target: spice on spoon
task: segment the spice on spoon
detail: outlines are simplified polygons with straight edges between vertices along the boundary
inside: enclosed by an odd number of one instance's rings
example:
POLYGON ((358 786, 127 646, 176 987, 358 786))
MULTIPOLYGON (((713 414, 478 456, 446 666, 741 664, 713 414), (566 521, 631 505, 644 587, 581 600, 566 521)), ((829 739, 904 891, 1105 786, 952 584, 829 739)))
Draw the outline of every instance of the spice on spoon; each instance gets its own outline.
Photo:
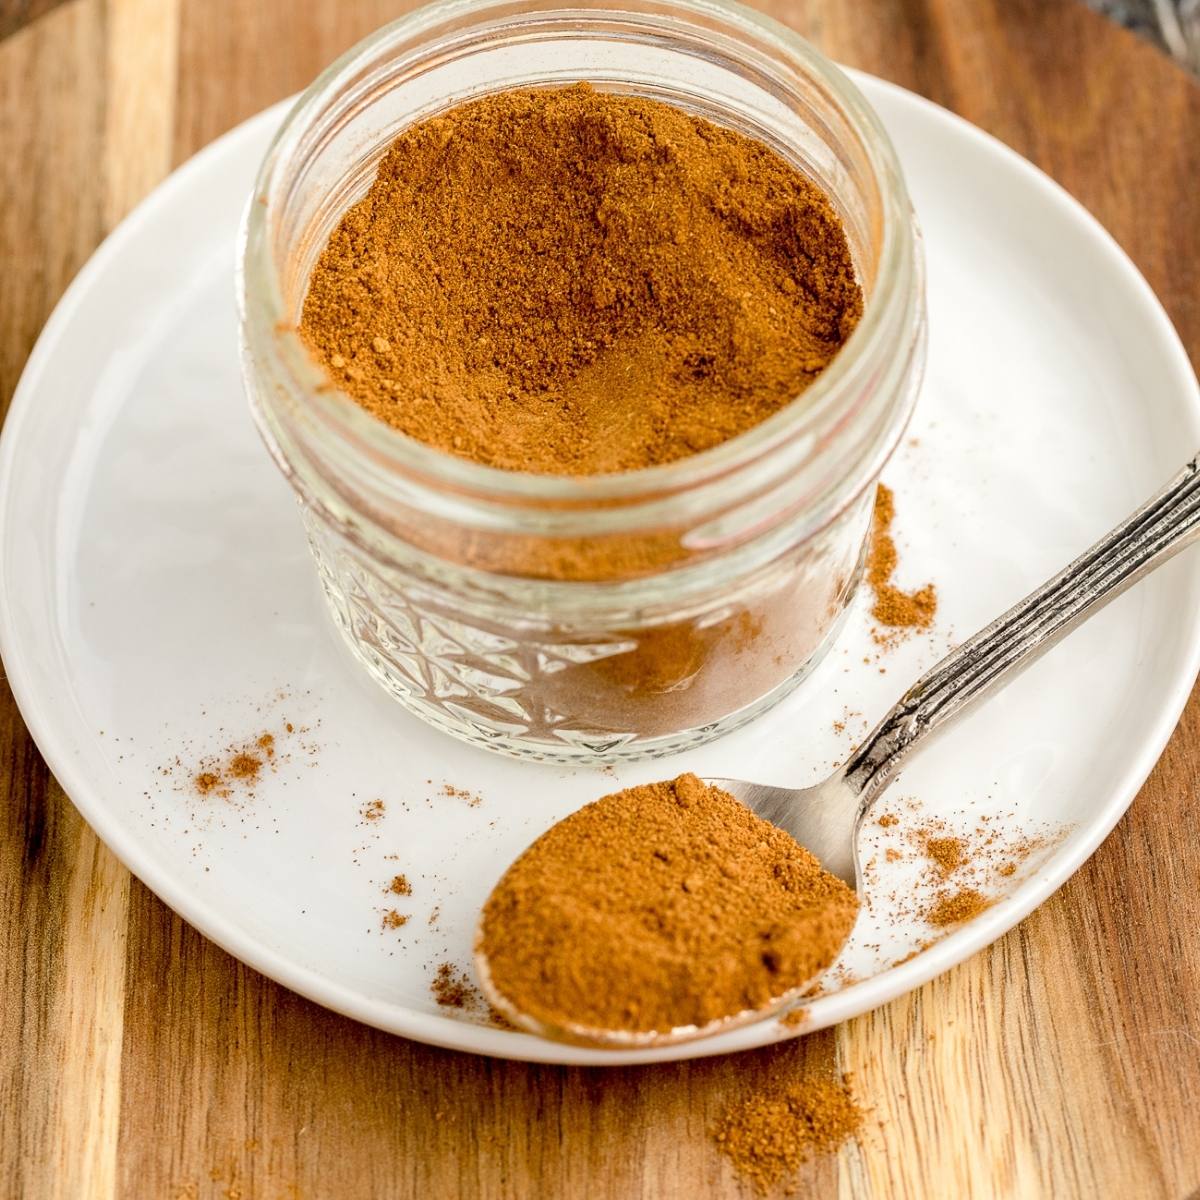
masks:
POLYGON ((854 925, 859 903, 855 893, 781 829, 760 818, 728 794, 687 773, 674 780, 630 788, 593 802, 546 831, 508 870, 484 905, 477 947, 495 992, 512 1011, 557 1029, 649 1033, 705 1024, 763 1006, 808 982, 833 962, 854 925))

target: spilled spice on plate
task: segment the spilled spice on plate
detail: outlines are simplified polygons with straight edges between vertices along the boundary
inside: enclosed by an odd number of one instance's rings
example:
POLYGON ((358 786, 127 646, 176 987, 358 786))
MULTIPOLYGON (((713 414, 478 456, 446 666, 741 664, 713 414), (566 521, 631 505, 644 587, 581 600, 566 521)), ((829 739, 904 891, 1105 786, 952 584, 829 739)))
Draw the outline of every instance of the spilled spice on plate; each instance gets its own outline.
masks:
POLYGON ((482 997, 465 972, 459 970, 449 961, 440 963, 429 987, 437 1004, 441 1007, 461 1009, 476 1006, 482 1002, 482 997))
POLYGON ((247 791, 259 782, 264 767, 275 758, 275 735, 265 732, 243 742, 232 744, 223 754, 206 756, 192 774, 190 780, 191 790, 201 797, 216 797, 229 800, 235 790, 247 791))
POLYGON ((411 884, 405 874, 396 874, 388 884, 385 890, 389 893, 402 896, 411 896, 413 891, 411 884))
POLYGON ((222 787, 222 776, 217 772, 210 770, 202 770, 194 776, 194 786, 199 795, 206 796, 222 787))
POLYGON ((967 853, 963 838, 951 836, 940 836, 938 837, 926 837, 924 841, 925 854, 943 876, 951 874, 967 862, 967 853))
POLYGON ((228 766, 228 775, 233 779, 252 783, 257 781, 263 765, 263 758, 248 752, 240 752, 231 759, 228 766))
POLYGON ((992 902, 977 889, 967 887, 957 890, 946 891, 940 894, 929 908, 926 914, 927 921, 936 927, 946 927, 962 923, 972 919, 990 907, 992 902))
POLYGON ((449 783, 444 783, 438 794, 443 797, 461 799, 467 802, 468 807, 474 808, 479 806, 482 802, 482 796, 478 793, 469 789, 458 787, 449 783))
POLYGON ((481 992, 472 982, 466 972, 459 969, 451 962, 446 961, 439 964, 430 983, 430 989, 439 1007, 456 1010, 494 1028, 510 1031, 515 1028, 503 1015, 489 1005, 481 992))
POLYGON ((1046 853, 1070 831, 1068 826, 1049 825, 1018 827, 1016 813, 977 812, 973 803, 944 815, 926 813, 915 796, 893 798, 887 812, 876 821, 884 833, 868 835, 873 844, 864 864, 864 884, 872 909, 886 914, 887 924, 904 929, 906 945, 887 962, 880 961, 879 969, 902 965, 928 949, 964 923, 974 919, 1012 891, 1015 879, 1034 854, 1046 853), (907 871, 891 878, 884 867, 903 862, 916 865, 915 878, 907 871))
POLYGON ((507 871, 484 905, 477 947, 487 966, 494 989, 514 1010, 553 1026, 646 1033, 700 1025, 763 1006, 808 982, 833 962, 854 925, 859 903, 855 893, 782 830, 758 817, 728 794, 687 773, 677 779, 630 788, 591 803, 547 830, 507 871))
POLYGON ((866 569, 866 581, 873 594, 871 617, 887 631, 874 637, 878 644, 890 644, 897 633, 906 630, 929 628, 937 611, 937 592, 932 582, 913 592, 904 592, 892 581, 898 565, 898 553, 891 530, 895 515, 895 498, 893 490, 881 482, 877 487, 866 569))
POLYGON ((762 1195, 786 1180, 804 1163, 817 1156, 833 1153, 860 1132, 866 1116, 852 1093, 849 1076, 817 1075, 764 1088, 730 1105, 709 1131, 719 1151, 728 1158, 737 1173, 762 1195))
POLYGON ((792 1008, 782 1015, 779 1019, 780 1024, 788 1028, 795 1028, 801 1026, 808 1020, 810 1013, 808 1008, 792 1008))

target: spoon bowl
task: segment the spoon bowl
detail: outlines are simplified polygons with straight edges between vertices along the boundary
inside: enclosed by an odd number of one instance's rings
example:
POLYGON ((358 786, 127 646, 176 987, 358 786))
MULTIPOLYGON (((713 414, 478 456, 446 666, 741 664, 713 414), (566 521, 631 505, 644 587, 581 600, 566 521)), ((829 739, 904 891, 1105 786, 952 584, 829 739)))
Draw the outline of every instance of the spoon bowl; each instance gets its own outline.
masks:
POLYGON ((514 1027, 544 1038, 592 1047, 619 1050, 641 1049, 683 1043, 713 1036, 781 1014, 794 1006, 814 985, 811 979, 773 998, 767 1005, 749 1009, 699 1025, 683 1025, 664 1030, 644 1031, 600 1028, 574 1023, 549 1023, 518 1008, 495 986, 486 956, 476 943, 474 963, 479 986, 493 1009, 514 1027))

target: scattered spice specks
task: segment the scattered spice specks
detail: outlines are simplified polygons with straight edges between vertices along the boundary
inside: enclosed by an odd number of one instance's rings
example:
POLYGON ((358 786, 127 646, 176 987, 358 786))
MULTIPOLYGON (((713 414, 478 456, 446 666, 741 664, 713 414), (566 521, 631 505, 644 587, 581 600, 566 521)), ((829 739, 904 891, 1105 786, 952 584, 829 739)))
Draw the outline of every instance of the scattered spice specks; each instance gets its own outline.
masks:
POLYGON ((206 770, 195 774, 194 781, 196 790, 202 795, 208 795, 220 787, 222 783, 221 775, 213 771, 206 770))
POLYGON ((442 962, 438 967, 430 986, 436 1003, 442 1007, 461 1009, 477 1006, 481 1001, 481 996, 478 990, 471 982, 465 972, 458 970, 451 962, 442 962))
POLYGON ((475 792, 446 783, 440 790, 439 795, 446 798, 454 798, 466 800, 469 807, 478 807, 482 802, 482 796, 475 792))

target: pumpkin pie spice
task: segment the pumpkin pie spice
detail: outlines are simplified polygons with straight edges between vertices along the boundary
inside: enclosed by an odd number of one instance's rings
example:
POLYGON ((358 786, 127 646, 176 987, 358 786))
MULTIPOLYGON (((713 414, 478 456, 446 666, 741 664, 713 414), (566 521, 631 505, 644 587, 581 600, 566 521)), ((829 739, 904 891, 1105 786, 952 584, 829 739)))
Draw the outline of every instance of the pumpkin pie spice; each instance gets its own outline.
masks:
POLYGON ((856 894, 782 830, 754 815, 734 798, 689 774, 674 780, 638 786, 594 801, 549 829, 508 869, 484 906, 478 940, 496 990, 518 1010, 551 1025, 642 1032, 696 1026, 762 1006, 810 980, 835 960, 855 921, 858 905, 856 894))
POLYGON ((507 90, 463 105, 403 131, 391 145, 366 196, 344 214, 311 274, 300 332, 333 379, 367 411, 406 434, 449 453, 505 469, 563 476, 618 472, 676 461, 735 437, 795 400, 832 359, 862 315, 862 297, 841 223, 823 192, 764 143, 661 102, 579 86, 562 89, 507 90))

